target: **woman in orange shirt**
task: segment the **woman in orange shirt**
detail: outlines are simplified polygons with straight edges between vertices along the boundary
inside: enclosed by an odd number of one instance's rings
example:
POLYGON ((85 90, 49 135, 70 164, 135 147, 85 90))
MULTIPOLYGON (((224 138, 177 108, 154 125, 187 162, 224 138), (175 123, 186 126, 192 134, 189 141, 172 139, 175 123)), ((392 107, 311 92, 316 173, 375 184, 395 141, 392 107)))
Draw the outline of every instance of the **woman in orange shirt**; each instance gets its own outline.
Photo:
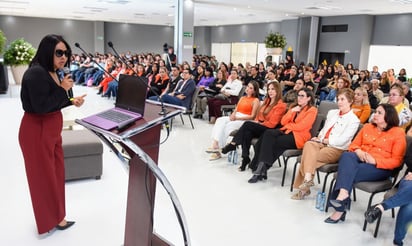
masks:
POLYGON ((286 149, 302 149, 305 142, 311 138, 311 134, 310 131, 315 120, 318 109, 314 106, 315 100, 313 91, 308 88, 303 88, 298 91, 297 103, 291 105, 287 113, 282 117, 281 122, 282 127, 278 129, 270 129, 266 130, 259 140, 255 147, 255 155, 251 164, 252 167, 256 166, 257 162, 257 167, 252 178, 249 179, 248 183, 255 183, 260 180, 267 179, 266 170, 272 166, 273 162, 279 158, 286 149))
POLYGON ((406 150, 406 141, 405 132, 402 128, 398 127, 399 123, 398 115, 394 107, 389 104, 382 104, 377 107, 376 112, 373 117, 373 124, 365 124, 355 138, 349 147, 349 152, 345 152, 340 156, 335 188, 331 196, 330 205, 335 208, 335 212, 325 220, 325 223, 337 223, 345 220, 346 210, 350 208, 350 193, 353 188, 353 184, 366 181, 376 181, 388 179, 392 173, 393 169, 400 167, 406 150))
POLYGON ((363 88, 359 87, 354 90, 355 94, 354 101, 351 107, 353 109, 352 110, 359 119, 361 124, 364 124, 369 119, 371 112, 371 108, 369 102, 368 95, 367 91, 363 88))
POLYGON ((267 95, 265 100, 261 106, 256 117, 254 121, 249 121, 244 123, 233 138, 232 141, 223 148, 222 149, 222 153, 225 154, 235 149, 237 145, 242 145, 242 163, 240 167, 239 166, 239 171, 245 171, 246 165, 250 163, 249 151, 251 144, 252 138, 259 138, 267 129, 274 128, 279 124, 282 117, 286 111, 286 104, 282 100, 282 94, 281 85, 277 82, 274 81, 267 84, 267 95))
POLYGON ((256 117, 259 106, 259 101, 258 97, 259 89, 259 84, 255 81, 251 81, 247 86, 245 91, 246 95, 241 98, 238 103, 235 110, 230 116, 226 116, 220 117, 216 120, 215 124, 212 130, 212 146, 205 151, 208 153, 212 153, 212 154, 209 160, 216 160, 221 158, 220 148, 225 144, 231 132, 237 129, 247 120, 252 120, 256 117))

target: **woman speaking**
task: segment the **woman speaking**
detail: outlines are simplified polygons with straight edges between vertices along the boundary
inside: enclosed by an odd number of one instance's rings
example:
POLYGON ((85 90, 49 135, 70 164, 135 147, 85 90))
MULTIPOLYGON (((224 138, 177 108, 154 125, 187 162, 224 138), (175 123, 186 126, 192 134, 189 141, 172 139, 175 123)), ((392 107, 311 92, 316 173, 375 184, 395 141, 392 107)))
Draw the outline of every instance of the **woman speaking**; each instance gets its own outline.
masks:
POLYGON ((71 55, 71 50, 68 44, 60 35, 47 35, 41 40, 37 52, 24 76, 22 81, 21 96, 22 105, 25 112, 22 119, 19 132, 19 141, 25 163, 26 172, 38 233, 43 234, 54 228, 61 230, 66 229, 74 224, 74 222, 65 220, 65 184, 64 161, 61 133, 62 127, 62 118, 61 109, 70 105, 80 106, 83 104, 85 95, 79 97, 69 98, 68 93, 73 85, 73 81, 69 74, 61 78, 56 71, 69 66, 69 59, 71 55))

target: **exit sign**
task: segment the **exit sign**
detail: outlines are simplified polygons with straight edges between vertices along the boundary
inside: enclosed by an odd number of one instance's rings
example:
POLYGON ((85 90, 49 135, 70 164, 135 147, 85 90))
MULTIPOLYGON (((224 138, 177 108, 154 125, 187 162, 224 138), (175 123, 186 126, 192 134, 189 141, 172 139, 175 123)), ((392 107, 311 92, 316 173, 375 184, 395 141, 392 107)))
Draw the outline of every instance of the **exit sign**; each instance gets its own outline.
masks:
POLYGON ((192 32, 183 32, 183 37, 192 37, 192 32))

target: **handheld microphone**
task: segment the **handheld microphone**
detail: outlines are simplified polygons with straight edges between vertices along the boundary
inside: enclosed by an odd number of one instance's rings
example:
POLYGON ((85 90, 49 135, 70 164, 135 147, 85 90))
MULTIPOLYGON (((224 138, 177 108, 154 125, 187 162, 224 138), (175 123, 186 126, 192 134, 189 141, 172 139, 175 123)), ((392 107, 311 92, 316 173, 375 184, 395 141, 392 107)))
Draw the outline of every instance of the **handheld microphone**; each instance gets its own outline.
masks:
MULTIPOLYGON (((152 87, 147 84, 145 84, 149 89, 159 100, 161 104, 161 110, 159 113, 159 115, 165 115, 168 113, 165 107, 164 106, 163 100, 160 96, 152 87)), ((138 76, 134 69, 126 62, 128 61, 123 60, 119 54, 115 49, 112 42, 110 40, 107 44, 114 52, 119 58, 126 66, 126 67, 132 71, 134 75, 138 76)))
POLYGON ((109 72, 98 63, 95 61, 94 60, 92 55, 84 50, 84 49, 80 47, 80 44, 76 42, 75 45, 78 48, 88 57, 89 57, 91 61, 95 63, 99 68, 111 77, 114 81, 118 82, 118 80, 109 72))
MULTIPOLYGON (((71 74, 71 72, 69 68, 68 67, 64 67, 62 70, 62 71, 64 75, 65 76, 69 74, 71 74)), ((67 92, 68 96, 70 99, 74 97, 73 95, 73 91, 71 87, 67 92)))

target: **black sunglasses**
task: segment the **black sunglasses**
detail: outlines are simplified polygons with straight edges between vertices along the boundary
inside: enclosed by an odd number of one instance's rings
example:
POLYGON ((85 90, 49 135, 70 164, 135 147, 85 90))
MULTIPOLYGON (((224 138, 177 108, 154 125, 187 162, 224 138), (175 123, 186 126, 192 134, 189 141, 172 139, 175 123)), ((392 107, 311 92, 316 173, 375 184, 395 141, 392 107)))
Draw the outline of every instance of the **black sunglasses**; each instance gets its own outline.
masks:
POLYGON ((64 54, 67 58, 69 56, 69 52, 68 50, 64 50, 58 49, 56 50, 55 51, 55 56, 58 57, 62 57, 64 54))

